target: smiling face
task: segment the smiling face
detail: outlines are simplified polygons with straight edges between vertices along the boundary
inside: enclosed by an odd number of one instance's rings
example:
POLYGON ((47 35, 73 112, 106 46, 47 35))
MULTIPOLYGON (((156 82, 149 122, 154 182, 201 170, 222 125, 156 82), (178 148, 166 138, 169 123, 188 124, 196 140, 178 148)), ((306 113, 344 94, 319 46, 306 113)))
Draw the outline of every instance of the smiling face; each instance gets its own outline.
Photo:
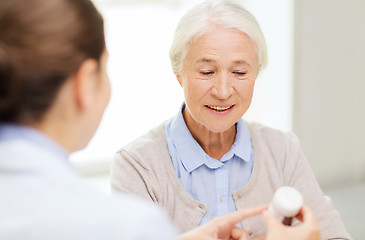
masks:
POLYGON ((227 131, 233 127, 236 122, 240 119, 250 106, 255 82, 259 70, 256 46, 247 35, 237 30, 220 28, 217 27, 210 30, 190 45, 186 56, 183 63, 183 71, 176 76, 184 90, 186 108, 183 113, 187 125, 190 130, 203 126, 212 132, 218 133, 227 131))

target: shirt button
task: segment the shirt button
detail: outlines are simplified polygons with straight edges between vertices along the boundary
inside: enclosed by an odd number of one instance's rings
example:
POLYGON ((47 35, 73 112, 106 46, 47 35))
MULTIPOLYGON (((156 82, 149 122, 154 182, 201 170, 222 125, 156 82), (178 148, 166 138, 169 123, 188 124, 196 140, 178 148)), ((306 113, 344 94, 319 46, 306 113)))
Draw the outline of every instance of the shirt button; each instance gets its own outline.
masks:
POLYGON ((249 228, 248 233, 250 236, 253 234, 253 230, 251 229, 250 230, 249 228))
POLYGON ((220 198, 220 202, 223 202, 224 201, 224 197, 222 196, 220 196, 219 200, 220 198))

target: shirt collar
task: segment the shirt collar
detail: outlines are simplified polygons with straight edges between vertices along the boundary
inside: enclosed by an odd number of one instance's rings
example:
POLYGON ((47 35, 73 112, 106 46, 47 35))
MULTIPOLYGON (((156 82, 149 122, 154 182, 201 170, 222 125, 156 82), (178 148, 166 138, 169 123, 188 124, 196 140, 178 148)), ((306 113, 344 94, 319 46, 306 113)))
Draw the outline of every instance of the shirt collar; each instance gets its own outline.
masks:
POLYGON ((192 172, 199 167, 204 164, 208 167, 212 169, 218 168, 223 165, 223 163, 231 159, 235 155, 240 159, 248 162, 251 160, 252 148, 251 140, 249 132, 245 122, 241 119, 236 123, 236 127, 237 131, 236 136, 234 143, 231 148, 221 159, 221 161, 211 158, 201 147, 198 143, 193 137, 187 127, 183 117, 182 112, 186 105, 184 104, 177 115, 173 118, 171 122, 170 129, 171 137, 180 160, 188 172, 192 172))
POLYGON ((253 151, 252 148, 251 136, 250 136, 248 128, 244 120, 240 119, 236 124, 236 135, 235 140, 230 150, 222 157, 222 162, 226 161, 226 157, 230 159, 234 155, 238 156, 241 159, 247 162, 251 161, 251 155, 253 151))
POLYGON ((56 155, 62 158, 67 159, 69 154, 68 151, 53 140, 41 132, 35 129, 30 127, 12 124, 2 124, 0 127, 0 142, 7 141, 25 140, 41 146, 56 155))

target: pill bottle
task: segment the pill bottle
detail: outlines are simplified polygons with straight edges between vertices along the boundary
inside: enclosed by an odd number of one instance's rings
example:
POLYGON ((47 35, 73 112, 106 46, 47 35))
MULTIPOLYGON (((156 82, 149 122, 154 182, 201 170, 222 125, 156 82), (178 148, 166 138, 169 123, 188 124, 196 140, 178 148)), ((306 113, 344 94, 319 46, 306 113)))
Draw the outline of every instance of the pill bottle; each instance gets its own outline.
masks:
POLYGON ((278 217, 279 220, 285 225, 291 226, 293 218, 297 215, 303 204, 303 198, 299 191, 292 187, 287 186, 283 186, 278 188, 275 193, 268 210, 278 217))

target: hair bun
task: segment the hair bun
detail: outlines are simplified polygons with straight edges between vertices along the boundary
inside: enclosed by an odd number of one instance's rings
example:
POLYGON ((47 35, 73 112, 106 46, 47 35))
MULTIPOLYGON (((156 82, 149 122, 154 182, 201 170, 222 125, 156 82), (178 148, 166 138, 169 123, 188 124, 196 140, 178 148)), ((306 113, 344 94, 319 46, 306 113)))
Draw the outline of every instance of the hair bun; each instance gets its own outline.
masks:
POLYGON ((90 0, 9 0, 0 0, 0 123, 7 122, 18 124, 27 124, 34 123, 40 120, 52 106, 59 91, 70 75, 77 71, 83 62, 89 58, 99 61, 105 48, 103 18, 90 0))

